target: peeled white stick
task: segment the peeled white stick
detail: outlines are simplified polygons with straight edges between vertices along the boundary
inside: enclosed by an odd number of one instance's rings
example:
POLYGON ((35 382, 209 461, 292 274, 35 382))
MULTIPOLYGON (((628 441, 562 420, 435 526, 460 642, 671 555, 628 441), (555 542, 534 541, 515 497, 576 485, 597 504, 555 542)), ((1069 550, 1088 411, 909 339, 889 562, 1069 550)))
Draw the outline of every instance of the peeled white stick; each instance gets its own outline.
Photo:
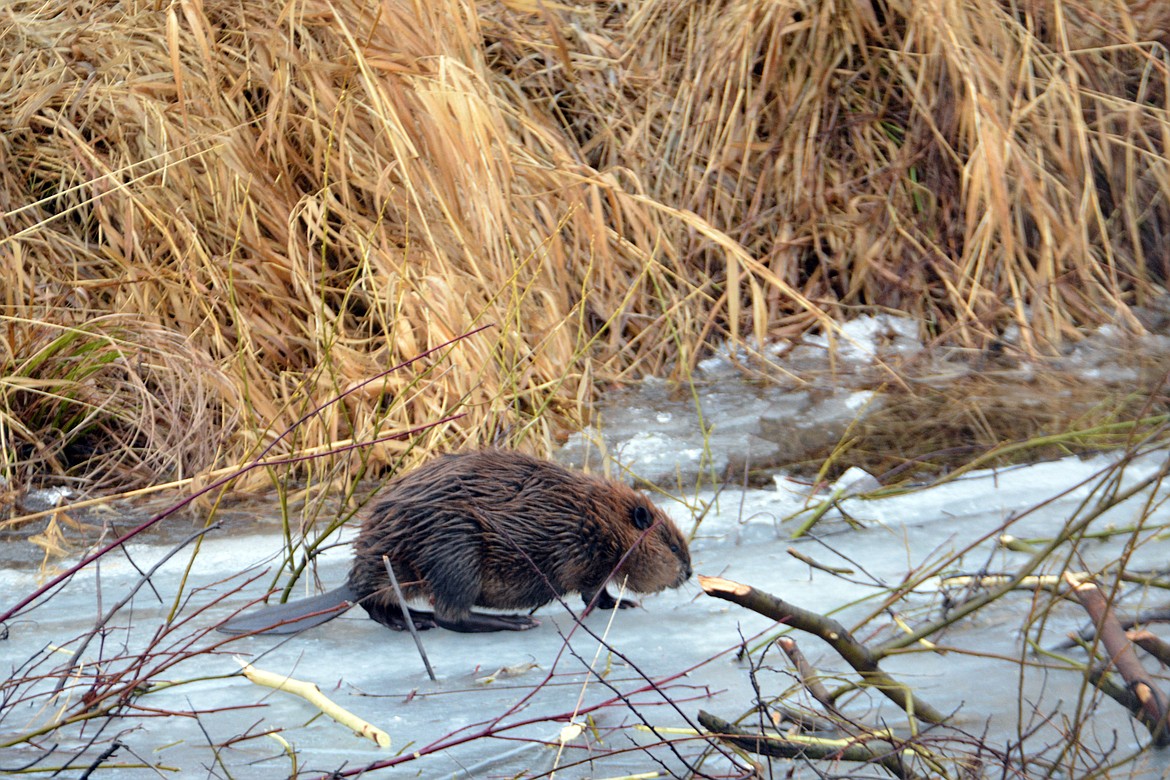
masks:
POLYGON ((249 680, 256 684, 287 692, 301 697, 318 708, 324 714, 340 724, 353 730, 358 736, 370 739, 383 748, 388 748, 391 744, 391 739, 388 733, 372 725, 336 704, 323 694, 316 684, 257 669, 236 656, 236 661, 241 665, 243 673, 249 680))

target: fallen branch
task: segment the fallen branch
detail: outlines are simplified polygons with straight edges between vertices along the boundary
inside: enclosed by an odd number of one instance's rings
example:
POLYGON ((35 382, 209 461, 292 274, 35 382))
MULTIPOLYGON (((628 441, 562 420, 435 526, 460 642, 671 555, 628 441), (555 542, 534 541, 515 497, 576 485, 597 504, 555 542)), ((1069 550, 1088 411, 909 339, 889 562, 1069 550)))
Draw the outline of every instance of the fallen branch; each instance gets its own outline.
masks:
MULTIPOLYGON (((1117 618, 1124 629, 1128 630, 1133 629, 1137 626, 1156 622, 1161 623, 1170 621, 1170 608, 1162 607, 1154 609, 1141 611, 1132 616, 1117 618)), ((1070 648, 1082 642, 1092 641, 1095 635, 1095 627, 1091 625, 1079 631, 1075 637, 1070 637, 1054 647, 1058 650, 1070 648)))
POLYGON ((322 693, 316 684, 260 670, 237 658, 237 662, 241 665, 243 673, 249 680, 256 684, 287 692, 301 697, 318 708, 321 712, 342 725, 353 730, 359 736, 369 739, 384 749, 391 745, 391 739, 388 733, 376 727, 336 704, 322 693))
POLYGON ((1163 664, 1170 666, 1170 644, 1151 632, 1143 629, 1126 631, 1126 636, 1135 644, 1157 659, 1163 664))
POLYGON ((876 657, 870 650, 853 638, 849 632, 835 620, 792 605, 770 594, 730 580, 699 575, 698 582, 708 595, 732 602, 770 618, 819 637, 829 644, 847 663, 861 675, 864 685, 875 688, 905 711, 911 717, 938 724, 945 721, 946 717, 931 706, 915 698, 910 688, 896 681, 880 668, 876 657))
POLYGON ((789 637, 781 637, 776 643, 787 656, 794 667, 802 684, 814 699, 831 712, 836 712, 836 705, 831 695, 821 680, 820 676, 804 655, 795 641, 789 637))
POLYGON ((701 710, 698 715, 699 723, 714 736, 739 748, 758 755, 782 758, 801 758, 879 764, 896 776, 905 780, 917 780, 920 776, 905 766, 901 757, 914 758, 918 755, 912 750, 900 750, 887 743, 876 749, 854 739, 842 740, 814 738, 795 735, 764 734, 748 732, 716 716, 701 710))
POLYGON ((1136 708, 1131 704, 1121 701, 1150 732, 1155 745, 1162 747, 1170 745, 1170 731, 1168 716, 1170 705, 1165 694, 1153 684, 1107 600, 1095 583, 1079 579, 1070 573, 1066 573, 1065 579, 1096 627, 1097 633, 1112 665, 1125 681, 1138 704, 1136 708))

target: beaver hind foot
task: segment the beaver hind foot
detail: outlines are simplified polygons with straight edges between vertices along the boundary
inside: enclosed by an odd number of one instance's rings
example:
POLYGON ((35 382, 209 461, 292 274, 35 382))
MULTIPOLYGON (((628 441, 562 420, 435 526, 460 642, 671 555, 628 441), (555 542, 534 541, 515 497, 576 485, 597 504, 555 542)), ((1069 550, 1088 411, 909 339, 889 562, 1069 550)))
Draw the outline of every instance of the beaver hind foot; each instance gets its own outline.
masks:
MULTIPOLYGON (((402 609, 396 605, 383 604, 370 600, 369 603, 361 602, 369 617, 379 623, 395 631, 406 631, 408 627, 403 615, 402 609)), ((410 609, 409 611, 412 622, 417 630, 428 630, 439 625, 432 612, 410 609)))
POLYGON ((539 621, 526 615, 508 614, 493 614, 472 612, 458 620, 444 619, 436 615, 436 623, 441 627, 454 631, 466 633, 482 633, 500 631, 520 631, 532 629, 540 625, 539 621))
MULTIPOLYGON (((463 633, 484 633, 500 631, 519 631, 531 629, 539 625, 539 621, 525 615, 479 613, 469 612, 459 617, 446 617, 432 612, 410 609, 410 617, 416 628, 422 630, 437 627, 463 633)), ((399 606, 371 600, 362 603, 363 607, 373 620, 393 630, 402 631, 408 628, 399 606)))

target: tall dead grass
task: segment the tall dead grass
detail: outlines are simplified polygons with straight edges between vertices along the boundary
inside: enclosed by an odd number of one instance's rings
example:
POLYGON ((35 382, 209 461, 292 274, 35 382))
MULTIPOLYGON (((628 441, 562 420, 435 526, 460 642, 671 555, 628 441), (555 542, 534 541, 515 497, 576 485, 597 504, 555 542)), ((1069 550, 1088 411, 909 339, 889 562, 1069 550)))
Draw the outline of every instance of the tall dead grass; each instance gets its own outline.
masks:
MULTIPOLYGON (((585 415, 595 382, 688 368, 707 343, 725 338, 778 339, 866 307, 898 308, 920 319, 927 336, 978 347, 1017 323, 1029 348, 1048 349, 1084 324, 1113 320, 1136 327, 1127 308, 1154 295, 1170 269, 1166 40, 1170 14, 1157 2, 887 0, 576 3, 354 0, 9 1, 0 17, 0 262, 4 264, 5 399, 15 393, 38 341, 12 335, 32 322, 67 331, 112 314, 153 335, 229 379, 214 396, 178 401, 169 411, 177 422, 217 409, 201 432, 239 458, 320 401, 395 362, 487 321, 497 325, 432 363, 307 422, 293 446, 311 447, 431 420, 458 407, 470 413, 442 433, 457 440, 541 446, 563 421, 585 415)), ((9 469, 54 463, 29 454, 50 430, 5 418, 9 469)), ((158 447, 189 446, 161 436, 158 447)))

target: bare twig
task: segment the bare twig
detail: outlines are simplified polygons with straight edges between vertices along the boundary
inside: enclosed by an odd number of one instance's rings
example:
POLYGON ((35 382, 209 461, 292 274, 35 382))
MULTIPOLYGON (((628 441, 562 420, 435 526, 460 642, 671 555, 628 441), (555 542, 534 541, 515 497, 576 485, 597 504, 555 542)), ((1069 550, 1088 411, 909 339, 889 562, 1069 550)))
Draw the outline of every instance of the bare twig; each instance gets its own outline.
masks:
POLYGON ((392 567, 391 563, 387 555, 383 555, 382 559, 397 599, 405 622, 421 657, 429 677, 432 682, 437 680, 410 612, 408 605, 392 567))
POLYGON ((100 768, 101 764, 114 755, 123 746, 119 741, 114 741, 89 765, 79 777, 79 780, 88 780, 92 775, 94 771, 100 768))
MULTIPOLYGON (((100 618, 75 651, 73 657, 77 665, 85 663, 84 654, 93 638, 136 594, 150 579, 157 570, 191 542, 205 534, 220 527, 220 523, 217 522, 193 533, 176 545, 156 562, 129 590, 124 597, 114 604, 106 614, 100 618)), ((53 694, 59 693, 69 678, 68 674, 61 674, 53 694)))

